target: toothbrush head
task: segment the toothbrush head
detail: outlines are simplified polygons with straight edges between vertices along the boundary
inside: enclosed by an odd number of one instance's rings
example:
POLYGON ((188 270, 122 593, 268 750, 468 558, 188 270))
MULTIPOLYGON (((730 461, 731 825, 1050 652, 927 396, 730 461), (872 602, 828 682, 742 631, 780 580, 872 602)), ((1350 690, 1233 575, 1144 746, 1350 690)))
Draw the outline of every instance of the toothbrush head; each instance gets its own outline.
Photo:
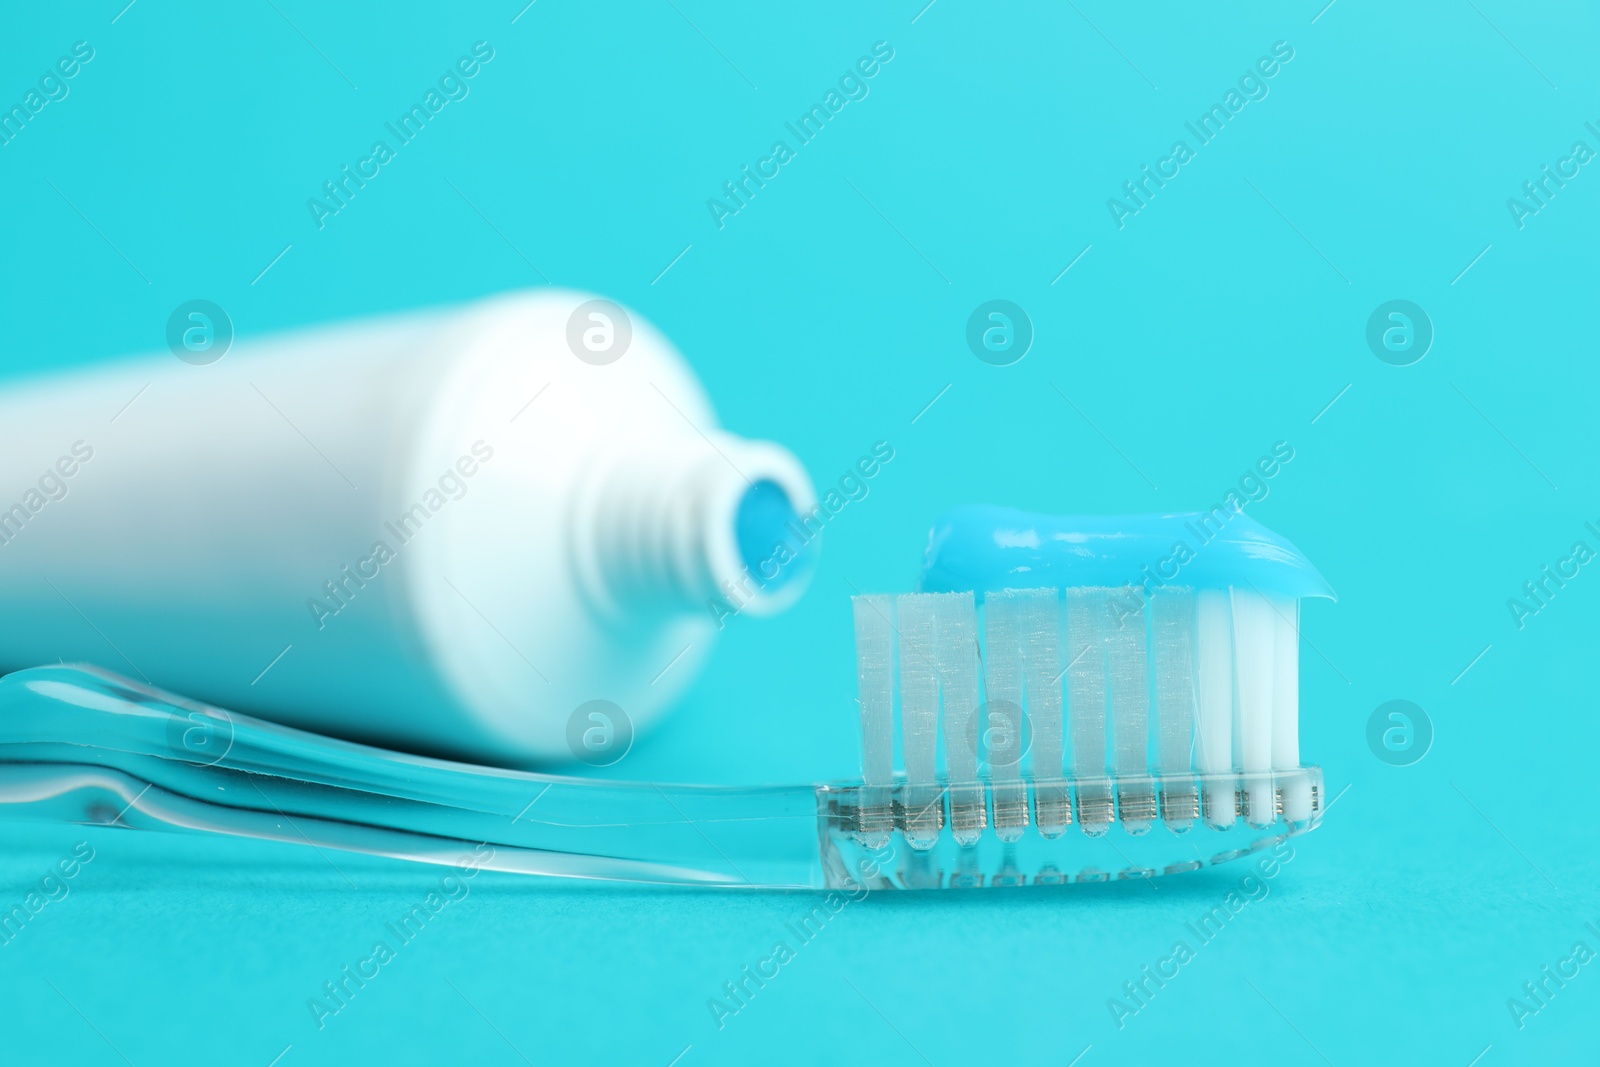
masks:
POLYGON ((1320 770, 1300 765, 1298 734, 1299 599, 1332 594, 1294 547, 1238 513, 1087 519, 1053 518, 1000 509, 959 509, 935 526, 920 593, 853 598, 863 753, 861 784, 833 791, 828 808, 845 852, 881 852, 903 839, 910 856, 880 876, 897 885, 1046 884, 1175 873, 1233 859, 1316 827, 1326 806, 1320 770), (1214 833, 1183 838, 1196 826, 1214 833))

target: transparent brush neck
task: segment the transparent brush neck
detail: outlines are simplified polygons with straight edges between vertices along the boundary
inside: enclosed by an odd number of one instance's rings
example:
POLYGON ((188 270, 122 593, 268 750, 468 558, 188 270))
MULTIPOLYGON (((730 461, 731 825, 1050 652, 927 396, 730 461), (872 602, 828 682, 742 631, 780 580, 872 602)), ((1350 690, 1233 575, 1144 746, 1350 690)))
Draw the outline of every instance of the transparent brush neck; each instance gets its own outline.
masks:
POLYGON ((0 801, 53 819, 136 828, 208 831, 445 864, 550 876, 709 886, 813 887, 822 885, 816 787, 736 788, 597 781, 465 765, 346 743, 211 708, 91 669, 55 667, 27 670, 0 679, 0 801))

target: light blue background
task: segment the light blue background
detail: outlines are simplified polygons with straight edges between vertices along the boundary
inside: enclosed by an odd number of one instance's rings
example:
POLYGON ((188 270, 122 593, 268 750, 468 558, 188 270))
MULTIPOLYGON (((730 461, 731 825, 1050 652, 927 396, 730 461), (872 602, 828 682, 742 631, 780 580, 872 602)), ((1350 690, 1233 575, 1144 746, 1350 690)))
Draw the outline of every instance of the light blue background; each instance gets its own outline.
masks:
POLYGON ((437 881, 432 870, 284 847, 0 824, 0 902, 9 907, 77 839, 98 851, 71 891, 0 951, 8 1061, 99 1064, 546 1063, 922 1062, 1124 1063, 1161 1055, 1177 1062, 1593 1062, 1600 1014, 1600 963, 1591 963, 1519 1032, 1505 1003, 1600 921, 1593 772, 1599 579, 1585 570, 1519 632, 1505 602, 1600 518, 1595 452, 1595 244, 1600 177, 1590 165, 1519 231, 1505 202, 1600 120, 1596 13, 1582 4, 1457 0, 1267 4, 932 4, 533 3, 416 4, 182 3, 100 0, 0 12, 0 101, 10 105, 77 39, 97 56, 0 156, 0 300, 7 376, 159 349, 171 309, 197 296, 227 307, 240 334, 469 299, 543 281, 602 292, 652 318, 693 360, 731 428, 788 442, 824 484, 882 439, 896 457, 830 527, 814 590, 783 619, 737 622, 684 708, 617 768, 639 778, 756 782, 842 777, 855 764, 848 590, 909 588, 931 518, 957 501, 1087 513, 1174 510, 1210 505, 1279 439, 1296 452, 1251 514, 1299 544, 1340 593, 1304 612, 1303 749, 1343 797, 1257 902, 1119 1031, 1105 1003, 1220 899, 1244 870, 1078 890, 878 898, 848 908, 720 1033, 705 1002, 810 906, 805 895, 680 892, 537 884, 486 874, 320 1033, 305 1002, 437 881), (480 38, 497 56, 445 112, 320 233, 304 203, 480 38), (719 232, 704 203, 881 39, 896 50, 870 89, 719 232), (1121 232, 1105 204, 1280 39, 1294 61, 1121 232), (1026 307, 1038 334, 1027 358, 1005 369, 979 362, 962 340, 969 312, 994 297, 1026 307), (1438 334, 1425 360, 1401 369, 1378 361, 1363 341, 1370 311, 1396 297, 1427 308, 1438 334), (1397 697, 1426 708, 1438 733, 1430 754, 1408 769, 1380 763, 1364 739, 1371 710, 1397 697))

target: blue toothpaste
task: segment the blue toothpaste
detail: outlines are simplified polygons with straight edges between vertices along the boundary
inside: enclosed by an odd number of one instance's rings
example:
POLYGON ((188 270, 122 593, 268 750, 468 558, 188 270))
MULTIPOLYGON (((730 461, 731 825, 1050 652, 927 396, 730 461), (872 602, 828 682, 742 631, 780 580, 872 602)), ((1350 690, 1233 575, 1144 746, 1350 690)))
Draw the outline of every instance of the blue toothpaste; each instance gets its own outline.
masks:
POLYGON ((1335 597, 1330 585, 1293 544, 1242 513, 1222 506, 1208 512, 1112 516, 1054 516, 989 505, 966 505, 951 509, 938 519, 931 530, 919 586, 922 592, 971 591, 978 595, 1005 589, 1143 586, 1147 592, 1163 585, 1178 588, 1253 588, 1264 594, 1292 598, 1335 597))

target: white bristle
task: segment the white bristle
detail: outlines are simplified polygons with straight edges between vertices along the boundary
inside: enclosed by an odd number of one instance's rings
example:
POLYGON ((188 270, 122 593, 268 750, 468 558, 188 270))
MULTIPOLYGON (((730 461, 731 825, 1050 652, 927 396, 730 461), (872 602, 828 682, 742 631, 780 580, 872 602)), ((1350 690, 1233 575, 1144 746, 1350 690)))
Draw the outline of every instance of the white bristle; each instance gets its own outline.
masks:
POLYGON ((1030 773, 1034 776, 1038 829, 1048 837, 1056 837, 1072 822, 1072 810, 1061 777, 1061 666, 1059 662, 1061 607, 1053 589, 1022 589, 991 593, 984 600, 984 681, 990 718, 984 725, 988 731, 1011 729, 1014 748, 1000 764, 990 754, 990 781, 994 782, 995 833, 1003 840, 1016 840, 1027 823, 1027 788, 1022 782, 1022 745, 1027 745, 1030 773))
MULTIPOLYGON (((1112 773, 1120 778, 1142 778, 1148 775, 1148 760, 1150 708, 1147 665, 1146 614, 1143 599, 1131 588, 1113 592, 1107 599, 1107 686, 1112 719, 1112 773)), ((1120 819, 1126 831, 1136 834, 1146 831, 1155 817, 1155 795, 1150 788, 1128 788, 1119 792, 1120 819)))
POLYGON ((1087 588, 1003 590, 985 596, 981 661, 974 593, 940 593, 854 597, 863 758, 855 827, 865 840, 880 844, 897 826, 918 853, 935 847, 947 822, 951 839, 964 848, 978 844, 991 822, 999 840, 1019 842, 1031 822, 1045 838, 1060 837, 1076 818, 1085 834, 1100 835, 1117 822, 1130 834, 1144 833, 1160 817, 1172 831, 1186 831, 1198 818, 1219 831, 1233 827, 1240 815, 1252 827, 1305 822, 1319 815, 1311 778, 1299 773, 1298 741, 1298 600, 1239 589, 1087 588), (892 787, 896 698, 905 778, 898 794, 892 787))
POLYGON ((901 638, 902 745, 908 782, 903 799, 910 843, 916 848, 930 847, 937 839, 942 802, 937 776, 936 758, 942 697, 946 775, 950 787, 952 832, 961 843, 974 843, 985 825, 985 803, 977 772, 978 654, 974 600, 972 593, 916 594, 899 597, 897 606, 901 638))
POLYGON ((993 793, 994 821, 997 835, 1008 841, 1018 839, 1027 823, 1027 791, 1021 780, 1022 747, 1030 724, 1030 714, 1024 703, 1024 676, 1028 669, 1028 610, 1039 597, 1028 592, 1002 592, 988 595, 985 602, 984 651, 984 678, 985 700, 980 723, 993 793))
POLYGON ((930 848, 937 840, 940 826, 942 801, 937 779, 937 752, 939 709, 939 664, 937 604, 940 598, 932 595, 899 596, 897 604, 900 652, 901 740, 906 779, 902 799, 907 840, 915 848, 930 848))
MULTIPOLYGON (((1196 642, 1199 716, 1195 758, 1196 770, 1203 775, 1225 774, 1232 770, 1233 679, 1232 620, 1228 594, 1224 591, 1202 590, 1197 596, 1197 638, 1196 642)), ((1208 793, 1205 804, 1207 824, 1215 828, 1226 828, 1235 821, 1234 799, 1208 793)))
MULTIPOLYGON (((1289 598, 1274 598, 1275 630, 1272 760, 1275 770, 1299 767, 1298 695, 1299 681, 1299 601, 1289 598)), ((1311 816, 1311 801, 1309 783, 1296 781, 1283 790, 1283 817, 1290 821, 1303 821, 1311 816)))
MULTIPOLYGON (((1157 720, 1155 773, 1165 776, 1187 775, 1193 768, 1197 711, 1195 672, 1195 648, 1197 624, 1197 597, 1190 591, 1157 590, 1150 605, 1157 720)), ((1180 830, 1192 825, 1196 795, 1192 782, 1164 787, 1163 814, 1168 825, 1180 830)))
POLYGON ((974 599, 971 593, 937 595, 935 603, 946 770, 950 793, 950 827, 958 845, 975 844, 987 822, 985 792, 978 775, 979 650, 974 599))
POLYGON ((1276 637, 1275 612, 1267 598, 1260 593, 1235 589, 1232 593, 1234 622, 1236 703, 1238 714, 1236 733, 1238 751, 1236 767, 1243 772, 1244 816, 1252 826, 1269 826, 1276 817, 1274 795, 1269 773, 1272 765, 1272 731, 1276 637))
POLYGON ((1072 822, 1071 797, 1064 780, 1064 705, 1062 691, 1064 668, 1061 638, 1061 604, 1055 590, 1030 590, 1019 594, 1027 654, 1026 699, 1032 736, 1029 767, 1035 780, 1035 816, 1040 833, 1049 838, 1061 835, 1072 822))
POLYGON ((863 811, 861 827, 872 847, 880 847, 892 828, 893 736, 893 672, 895 647, 891 598, 887 596, 857 596, 852 599, 856 637, 858 682, 862 744, 863 811))
POLYGON ((1114 811, 1110 784, 1103 781, 1107 773, 1106 746, 1107 729, 1106 678, 1106 644, 1109 621, 1103 589, 1071 589, 1067 591, 1068 708, 1073 774, 1079 780, 1077 789, 1080 826, 1089 834, 1103 832, 1110 824, 1114 811))

